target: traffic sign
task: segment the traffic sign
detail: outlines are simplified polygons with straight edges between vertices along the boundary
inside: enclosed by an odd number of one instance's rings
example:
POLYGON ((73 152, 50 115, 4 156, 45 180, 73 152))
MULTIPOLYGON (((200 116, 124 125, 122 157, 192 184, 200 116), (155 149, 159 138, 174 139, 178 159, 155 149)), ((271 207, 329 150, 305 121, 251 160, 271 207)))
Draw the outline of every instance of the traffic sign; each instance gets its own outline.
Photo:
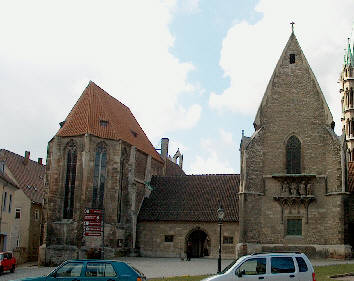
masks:
POLYGON ((96 237, 101 236, 101 232, 85 232, 85 236, 98 236, 96 237))
POLYGON ((101 209, 85 209, 85 214, 103 214, 103 210, 101 209))
POLYGON ((84 221, 95 221, 97 222, 102 221, 102 216, 100 215, 96 215, 86 214, 84 217, 84 221))
POLYGON ((95 227, 90 226, 86 226, 85 228, 85 232, 99 232, 103 231, 103 228, 101 227, 97 227, 93 226, 95 227))
POLYGON ((102 226, 102 220, 101 222, 93 221, 84 221, 84 225, 87 226, 102 226))

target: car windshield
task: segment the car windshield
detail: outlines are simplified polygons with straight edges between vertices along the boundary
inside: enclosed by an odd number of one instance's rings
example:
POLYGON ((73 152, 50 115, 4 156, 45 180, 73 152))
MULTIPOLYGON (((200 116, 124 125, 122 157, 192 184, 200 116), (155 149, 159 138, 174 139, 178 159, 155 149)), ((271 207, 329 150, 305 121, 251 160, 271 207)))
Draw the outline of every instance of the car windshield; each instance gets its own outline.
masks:
POLYGON ((233 261, 220 272, 219 274, 223 274, 227 272, 229 269, 235 265, 237 266, 244 258, 245 257, 242 257, 233 261))
POLYGON ((2 254, 0 254, 0 260, 3 260, 4 255, 2 254))

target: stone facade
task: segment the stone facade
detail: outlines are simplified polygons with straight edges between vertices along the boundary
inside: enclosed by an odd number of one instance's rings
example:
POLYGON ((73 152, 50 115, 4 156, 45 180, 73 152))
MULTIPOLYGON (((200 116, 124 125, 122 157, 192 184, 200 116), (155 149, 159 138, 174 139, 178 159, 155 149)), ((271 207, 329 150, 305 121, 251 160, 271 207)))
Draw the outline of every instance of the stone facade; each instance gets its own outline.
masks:
POLYGON ((107 151, 106 176, 104 191, 104 231, 105 257, 110 257, 114 255, 125 254, 135 249, 137 213, 148 190, 145 183, 149 181, 152 173, 161 173, 163 165, 135 147, 123 141, 109 140, 88 135, 69 138, 56 136, 49 142, 47 164, 48 201, 47 218, 47 231, 45 239, 45 244, 46 258, 42 263, 50 264, 58 262, 57 255, 68 258, 86 257, 89 250, 102 248, 102 237, 89 237, 83 235, 84 229, 83 223, 84 209, 92 207, 93 195, 95 153, 98 145, 103 144, 107 151), (77 148, 77 163, 74 196, 75 200, 73 216, 70 220, 63 217, 63 209, 65 177, 66 150, 69 143, 73 143, 77 148))
MULTIPOLYGON (((199 222, 171 222, 139 222, 137 230, 137 243, 141 256, 154 257, 179 257, 185 259, 187 243, 195 232, 199 231, 206 234, 205 240, 200 241, 202 247, 205 247, 207 255, 202 255, 207 258, 217 258, 219 249, 219 226, 217 223, 199 222), (165 236, 173 236, 172 241, 165 241, 165 236)), ((236 253, 235 254, 236 245, 238 242, 238 223, 222 223, 222 258, 234 258, 236 253)))
POLYGON ((333 119, 319 86, 293 33, 292 33, 271 78, 254 122, 255 131, 251 138, 243 137, 241 143, 240 221, 240 243, 238 247, 239 254, 273 248, 305 250, 313 255, 345 258, 351 255, 351 247, 345 241, 346 232, 344 200, 348 194, 346 185, 342 178, 343 172, 341 153, 343 144, 333 131, 334 125, 333 119), (296 158, 292 160, 292 139, 298 140, 299 146, 296 158), (295 234, 290 231, 292 223, 297 223, 297 229, 295 234), (288 172, 292 165, 298 166, 296 172, 288 172))

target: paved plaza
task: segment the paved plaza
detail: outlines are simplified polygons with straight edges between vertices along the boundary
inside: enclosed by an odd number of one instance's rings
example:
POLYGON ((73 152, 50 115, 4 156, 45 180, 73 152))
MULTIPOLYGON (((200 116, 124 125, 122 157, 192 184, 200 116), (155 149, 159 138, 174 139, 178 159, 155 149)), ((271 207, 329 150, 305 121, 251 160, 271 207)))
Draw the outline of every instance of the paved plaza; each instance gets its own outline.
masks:
MULTIPOLYGON (((197 259, 193 259, 190 261, 182 261, 181 259, 173 258, 152 258, 130 257, 124 257, 119 259, 126 262, 127 262, 143 272, 148 278, 159 277, 184 276, 192 275, 215 274, 217 270, 217 259, 207 259, 203 258, 197 259)), ((0 281, 5 281, 28 277, 46 275, 54 269, 54 267, 40 267, 36 266, 32 263, 26 263, 28 264, 21 265, 16 269, 15 273, 9 273, 7 272, 0 276, 0 281)), ((329 265, 349 263, 353 265, 353 272, 354 270, 354 260, 310 260, 314 266, 321 265, 329 265)), ((231 262, 231 260, 223 260, 222 263, 223 268, 231 262)), ((352 279, 341 279, 344 280, 354 280, 352 279)))

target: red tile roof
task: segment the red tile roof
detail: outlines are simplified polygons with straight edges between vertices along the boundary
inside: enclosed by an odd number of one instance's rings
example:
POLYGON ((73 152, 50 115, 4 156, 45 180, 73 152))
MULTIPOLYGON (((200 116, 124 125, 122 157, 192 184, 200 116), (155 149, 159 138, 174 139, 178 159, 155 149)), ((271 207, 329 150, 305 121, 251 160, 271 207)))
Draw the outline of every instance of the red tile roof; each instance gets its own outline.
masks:
POLYGON ((123 140, 136 147, 140 150, 150 155, 158 161, 163 162, 163 160, 154 148, 135 118, 129 108, 110 95, 94 83, 90 81, 88 85, 76 103, 67 117, 63 126, 59 130, 56 135, 64 137, 83 135, 87 133, 103 138, 117 140, 123 140))
POLYGON ((24 162, 24 157, 4 149, 0 149, 0 161, 4 161, 6 166, 10 171, 16 182, 18 187, 22 189, 27 196, 34 202, 42 204, 45 193, 44 192, 44 184, 45 170, 45 166, 29 159, 26 165, 24 162))
POLYGON ((144 199, 138 218, 139 221, 186 221, 217 222, 217 210, 221 202, 225 213, 224 221, 233 222, 238 221, 238 196, 240 176, 235 174, 228 175, 199 175, 177 176, 152 176, 151 185, 153 189, 149 198, 144 199))
POLYGON ((354 162, 348 162, 348 190, 349 192, 353 192, 354 194, 354 162))

